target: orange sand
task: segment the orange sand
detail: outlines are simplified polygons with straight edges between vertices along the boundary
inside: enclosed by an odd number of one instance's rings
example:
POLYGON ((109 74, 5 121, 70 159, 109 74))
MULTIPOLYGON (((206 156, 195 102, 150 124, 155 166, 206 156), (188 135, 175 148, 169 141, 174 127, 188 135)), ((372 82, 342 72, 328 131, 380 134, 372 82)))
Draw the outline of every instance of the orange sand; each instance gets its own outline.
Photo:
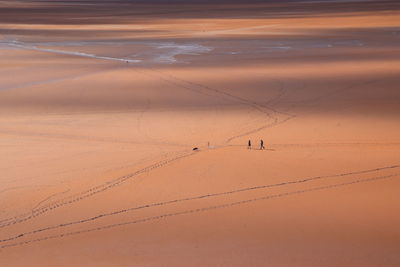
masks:
MULTIPOLYGON (((377 2, 349 4, 352 13, 339 4, 316 9, 309 5, 311 14, 303 13, 299 4, 219 7, 203 6, 142 6, 127 13, 113 8, 97 11, 116 15, 100 23, 90 14, 78 24, 69 22, 70 8, 64 14, 38 18, 33 10, 46 4, 33 2, 24 8, 33 8, 25 23, 13 20, 19 9, 1 15, 0 64, 0 266, 400 266, 400 93, 399 12, 395 2, 387 2, 397 8, 375 10, 377 2), (176 53, 172 47, 179 45, 196 52, 176 53), (258 150, 259 139, 264 139, 266 150, 258 150), (245 149, 248 139, 253 140, 253 150, 245 149), (126 63, 119 59, 142 60, 137 63, 126 63)), ((22 7, 9 1, 1 1, 3 7, 22 7)))

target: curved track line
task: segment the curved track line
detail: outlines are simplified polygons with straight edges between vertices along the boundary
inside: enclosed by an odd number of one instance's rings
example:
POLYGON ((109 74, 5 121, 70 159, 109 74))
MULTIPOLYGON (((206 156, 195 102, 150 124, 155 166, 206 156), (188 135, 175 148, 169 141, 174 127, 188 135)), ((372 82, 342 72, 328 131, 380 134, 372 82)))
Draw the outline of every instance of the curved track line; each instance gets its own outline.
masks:
POLYGON ((374 172, 377 172, 390 169, 395 169, 400 167, 400 165, 395 165, 391 166, 383 167, 372 169, 364 170, 345 173, 330 175, 313 177, 296 180, 289 181, 273 184, 262 185, 258 186, 235 189, 235 190, 228 191, 197 196, 178 199, 161 202, 151 203, 146 205, 129 208, 111 212, 97 215, 92 217, 76 221, 69 222, 60 224, 31 231, 19 234, 16 236, 0 240, 0 244, 1 243, 17 239, 25 236, 34 234, 45 231, 52 230, 64 227, 83 223, 96 220, 102 218, 107 217, 142 209, 154 207, 161 206, 194 200, 203 199, 220 196, 233 194, 243 192, 256 190, 275 187, 285 186, 287 185, 304 183, 312 181, 330 178, 345 177, 343 176, 357 175, 374 172))
POLYGON ((77 202, 89 197, 107 190, 116 186, 136 176, 150 171, 171 163, 178 160, 194 155, 196 152, 190 151, 192 152, 187 152, 173 158, 166 159, 150 165, 133 173, 125 175, 116 179, 104 183, 69 197, 40 208, 34 210, 30 213, 26 213, 15 217, 4 219, 2 220, 3 224, 0 224, 0 228, 1 228, 23 222, 43 214, 51 210, 70 204, 77 202))
MULTIPOLYGON (((232 140, 254 133, 258 132, 264 129, 270 128, 286 122, 292 119, 297 116, 296 115, 285 112, 278 111, 265 103, 261 104, 239 96, 234 95, 229 93, 224 90, 218 89, 202 84, 193 82, 179 78, 170 74, 166 74, 156 70, 151 68, 147 69, 159 74, 147 74, 150 76, 157 77, 166 82, 182 88, 200 93, 205 90, 215 93, 229 99, 234 100, 242 104, 249 106, 266 115, 268 118, 273 120, 273 122, 262 125, 254 129, 249 130, 241 134, 230 137, 226 140, 226 143, 230 143, 232 140), (286 116, 286 118, 280 121, 277 117, 271 114, 277 114, 286 116), (195 87, 201 88, 199 89, 201 90, 193 88, 195 87), (187 85, 181 84, 183 83, 187 85)), ((143 69, 142 72, 146 74, 143 69)), ((285 88, 280 88, 283 90, 285 88)))
POLYGON ((41 238, 29 240, 17 243, 7 244, 0 247, 2 249, 6 248, 19 246, 36 242, 59 238, 86 233, 108 229, 123 226, 147 222, 177 216, 197 213, 219 209, 232 207, 265 200, 285 197, 318 191, 332 189, 354 184, 363 183, 387 179, 399 176, 400 173, 390 175, 382 176, 364 179, 360 179, 353 181, 336 184, 325 186, 316 187, 307 189, 292 191, 284 193, 268 195, 261 197, 238 201, 225 204, 210 206, 202 208, 187 210, 179 212, 172 213, 168 213, 136 220, 115 224, 108 225, 90 229, 71 232, 68 232, 63 234, 53 235, 41 238))

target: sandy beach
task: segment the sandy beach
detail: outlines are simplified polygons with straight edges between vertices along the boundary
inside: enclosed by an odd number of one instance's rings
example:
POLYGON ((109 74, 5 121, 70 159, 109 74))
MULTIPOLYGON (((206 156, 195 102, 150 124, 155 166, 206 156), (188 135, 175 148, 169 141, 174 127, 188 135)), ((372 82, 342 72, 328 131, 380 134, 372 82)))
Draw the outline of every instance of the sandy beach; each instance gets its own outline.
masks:
POLYGON ((135 1, 33 1, 0 1, 0 266, 386 266, 400 266, 400 4, 396 1, 282 1, 175 3, 135 1), (264 141, 265 149, 260 149, 260 140, 264 141))

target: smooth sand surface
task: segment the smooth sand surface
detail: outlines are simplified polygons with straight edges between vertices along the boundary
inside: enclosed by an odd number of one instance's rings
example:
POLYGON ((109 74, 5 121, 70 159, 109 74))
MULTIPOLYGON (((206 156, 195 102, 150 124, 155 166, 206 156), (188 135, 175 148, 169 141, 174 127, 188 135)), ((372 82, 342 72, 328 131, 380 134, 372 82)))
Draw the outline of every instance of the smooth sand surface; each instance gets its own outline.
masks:
POLYGON ((81 2, 0 1, 0 266, 400 266, 400 7, 396 1, 303 2, 299 3, 273 2, 250 5, 146 5, 127 2, 97 4, 81 2), (259 139, 264 139, 266 150, 259 150, 259 139), (252 150, 246 148, 249 138, 253 143, 252 150))

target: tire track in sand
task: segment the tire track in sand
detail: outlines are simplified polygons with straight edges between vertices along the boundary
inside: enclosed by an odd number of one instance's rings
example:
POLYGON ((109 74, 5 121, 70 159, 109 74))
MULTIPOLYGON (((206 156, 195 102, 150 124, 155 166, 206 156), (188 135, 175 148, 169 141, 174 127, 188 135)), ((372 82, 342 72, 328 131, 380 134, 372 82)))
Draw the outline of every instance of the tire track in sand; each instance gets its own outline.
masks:
MULTIPOLYGON (((248 106, 253 108, 262 113, 266 115, 272 122, 264 124, 260 126, 230 137, 226 138, 226 143, 228 144, 235 139, 249 135, 260 131, 269 128, 274 127, 278 125, 286 122, 296 117, 296 115, 285 112, 279 111, 273 108, 268 105, 268 101, 265 103, 260 103, 226 92, 226 90, 222 90, 199 83, 197 83, 180 78, 177 77, 170 74, 166 74, 160 71, 155 70, 151 68, 146 69, 153 72, 152 74, 147 74, 143 69, 142 71, 136 70, 153 77, 157 77, 163 81, 168 83, 182 88, 200 93, 205 91, 212 92, 223 97, 248 106), (286 117, 280 121, 277 116, 277 115, 282 115, 286 117), (195 87, 200 88, 196 89, 195 87)), ((284 90, 282 81, 280 90, 284 90)))
POLYGON ((2 228, 19 223, 24 222, 28 220, 42 215, 47 212, 60 207, 77 202, 117 186, 130 179, 141 174, 154 170, 171 163, 193 155, 197 152, 190 151, 174 157, 159 161, 146 167, 139 170, 130 174, 125 175, 110 181, 104 183, 86 190, 79 193, 52 203, 46 206, 41 207, 32 211, 32 212, 9 218, 1 220, 0 228, 2 228))
MULTIPOLYGON (((307 189, 291 191, 283 193, 267 195, 261 197, 232 202, 224 204, 205 207, 201 208, 185 210, 180 212, 168 213, 144 218, 131 221, 114 224, 88 229, 47 236, 45 237, 14 243, 4 245, 0 246, 0 249, 19 246, 47 240, 60 238, 97 231, 118 227, 164 219, 177 216, 192 214, 237 206, 265 200, 274 199, 298 195, 325 190, 333 189, 345 186, 382 180, 400 176, 399 172, 394 174, 362 179, 330 185, 315 187, 307 189)), ((24 235, 16 237, 18 238, 24 235)))
POLYGON ((312 181, 336 178, 341 177, 371 173, 376 172, 380 172, 385 170, 396 169, 400 167, 400 165, 392 165, 394 166, 389 166, 372 169, 342 173, 330 175, 318 176, 288 181, 272 184, 262 185, 237 189, 223 192, 216 193, 212 193, 196 196, 177 199, 161 202, 157 202, 151 203, 141 206, 134 207, 110 212, 101 214, 88 218, 47 227, 38 229, 32 231, 21 233, 15 236, 3 239, 0 240, 0 243, 2 243, 18 239, 24 237, 28 235, 32 235, 38 233, 61 228, 65 227, 84 223, 107 217, 134 211, 153 207, 169 205, 187 201, 211 198, 211 197, 224 196, 242 192, 251 191, 269 188, 278 187, 296 184, 300 184, 312 181))

